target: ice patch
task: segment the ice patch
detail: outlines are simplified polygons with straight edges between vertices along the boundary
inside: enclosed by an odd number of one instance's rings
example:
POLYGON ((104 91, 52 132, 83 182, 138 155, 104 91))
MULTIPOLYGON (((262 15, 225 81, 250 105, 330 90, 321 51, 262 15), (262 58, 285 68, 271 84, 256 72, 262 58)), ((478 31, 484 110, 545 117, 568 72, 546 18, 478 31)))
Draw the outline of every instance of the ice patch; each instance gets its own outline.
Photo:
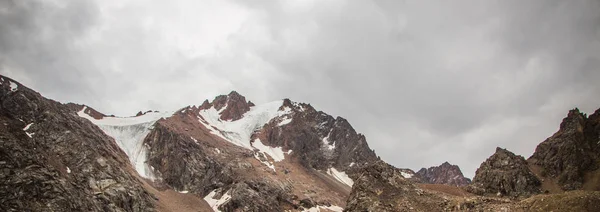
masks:
POLYGON ((223 204, 227 203, 231 198, 230 194, 229 196, 229 191, 228 191, 220 197, 222 198, 217 199, 213 198, 215 197, 217 193, 217 189, 211 191, 204 199, 210 206, 215 212, 222 212, 217 208, 223 204))
POLYGON ((401 174, 403 177, 409 179, 407 178, 412 178, 413 176, 414 175, 406 172, 401 171, 401 174))
POLYGON ((330 211, 338 212, 342 212, 343 210, 344 209, 338 206, 333 205, 331 206, 316 206, 311 208, 305 209, 301 212, 320 212, 322 208, 323 209, 326 209, 330 211))
POLYGON ((250 143, 250 139, 253 132, 263 127, 268 122, 274 118, 280 116, 291 113, 291 109, 287 107, 280 111, 279 109, 284 102, 280 100, 252 107, 241 119, 234 121, 230 121, 220 120, 220 112, 213 107, 209 109, 201 110, 199 115, 200 115, 199 121, 215 134, 236 145, 252 150, 253 148, 250 143))
POLYGON ((18 84, 15 83, 11 81, 9 81, 9 85, 11 89, 11 91, 17 91, 18 89, 18 84))
POLYGON ((332 176, 337 180, 340 182, 349 186, 352 187, 354 182, 353 181, 352 179, 348 177, 348 176, 345 172, 341 172, 336 169, 332 167, 327 171, 328 174, 332 176))
POLYGON ((156 179, 152 168, 146 163, 148 150, 147 148, 143 143, 144 139, 149 133, 152 127, 156 121, 164 117, 168 117, 173 114, 170 112, 162 112, 164 113, 153 112, 147 113, 141 116, 124 118, 114 117, 105 117, 102 119, 98 120, 85 113, 87 106, 77 113, 79 116, 87 119, 98 126, 106 134, 114 139, 118 145, 128 156, 131 163, 140 176, 152 180, 156 179))

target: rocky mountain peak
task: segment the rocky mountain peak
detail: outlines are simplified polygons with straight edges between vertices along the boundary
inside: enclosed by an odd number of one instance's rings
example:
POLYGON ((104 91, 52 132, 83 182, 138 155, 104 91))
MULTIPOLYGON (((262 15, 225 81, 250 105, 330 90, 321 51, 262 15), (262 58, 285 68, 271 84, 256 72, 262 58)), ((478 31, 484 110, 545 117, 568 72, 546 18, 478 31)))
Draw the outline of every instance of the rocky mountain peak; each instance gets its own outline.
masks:
POLYGON ((428 168, 423 168, 419 170, 415 175, 420 178, 424 183, 435 184, 444 184, 458 186, 462 186, 467 185, 472 181, 469 179, 464 177, 461 170, 457 165, 453 165, 448 162, 444 162, 439 166, 435 166, 428 168))
POLYGON ((570 190, 579 189, 584 186, 584 175, 598 169, 600 158, 597 153, 600 148, 600 118, 600 114, 598 110, 588 118, 576 108, 569 111, 567 115, 562 121, 558 131, 537 146, 535 152, 528 160, 532 166, 539 168, 541 177, 552 179, 557 183, 562 190, 570 190))
POLYGON ((585 114, 581 113, 578 108, 577 108, 570 110, 567 115, 563 120, 560 125, 560 130, 563 131, 583 131, 583 126, 587 118, 586 118, 585 114))
POLYGON ((252 107, 256 105, 250 101, 246 101, 246 98, 237 92, 232 90, 228 95, 222 95, 216 96, 212 102, 205 100, 199 108, 204 110, 213 107, 219 112, 220 118, 222 120, 233 121, 241 119, 243 116, 243 114, 249 111, 251 106, 252 107))
POLYGON ((480 194, 494 194, 514 196, 529 195, 539 193, 541 183, 537 177, 530 171, 527 163, 523 157, 517 155, 503 148, 497 147, 496 152, 485 161, 481 165, 477 170, 472 185, 472 192, 480 194))

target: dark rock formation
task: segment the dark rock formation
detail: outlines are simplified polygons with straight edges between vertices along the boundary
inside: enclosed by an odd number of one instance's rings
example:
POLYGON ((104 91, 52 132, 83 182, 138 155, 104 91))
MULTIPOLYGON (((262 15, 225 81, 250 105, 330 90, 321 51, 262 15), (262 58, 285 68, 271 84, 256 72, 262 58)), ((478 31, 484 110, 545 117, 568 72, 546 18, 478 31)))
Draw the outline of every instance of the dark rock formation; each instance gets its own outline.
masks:
POLYGON ((472 192, 479 194, 496 194, 514 196, 526 196, 539 193, 541 184, 538 178, 529 170, 528 165, 524 158, 504 149, 498 147, 495 153, 484 162, 481 165, 477 170, 471 186, 468 186, 472 192))
POLYGON ((569 190, 580 189, 584 183, 584 178, 585 174, 598 169, 600 158, 599 151, 600 153, 600 109, 598 110, 588 118, 577 109, 572 109, 563 120, 558 131, 553 135, 538 145, 534 153, 528 160, 532 164, 540 167, 542 177, 546 177, 552 179, 556 179, 557 184, 564 190, 569 190))
POLYGON ((415 175, 422 180, 423 183, 436 184, 444 184, 458 186, 462 186, 467 185, 471 183, 470 179, 464 177, 460 169, 457 165, 452 165, 447 162, 445 162, 439 166, 431 167, 427 169, 423 168, 418 171, 415 175))
POLYGON ((368 164, 362 167, 355 173, 351 176, 355 182, 351 193, 344 211, 352 212, 353 211, 391 211, 442 211, 447 207, 446 202, 442 198, 424 191, 415 186, 412 182, 403 177, 400 170, 382 161, 378 161, 368 164))
POLYGON ((220 95, 216 97, 212 102, 205 101, 200 107, 200 109, 207 109, 213 107, 218 111, 220 111, 220 120, 234 121, 239 119, 243 117, 243 114, 250 110, 250 106, 251 107, 255 105, 251 102, 246 100, 246 98, 235 91, 231 91, 228 95, 220 95))
POLYGON ((346 119, 339 117, 335 118, 321 111, 315 110, 310 104, 296 103, 292 103, 289 99, 285 99, 281 109, 287 107, 293 112, 284 118, 292 119, 290 123, 280 126, 280 120, 275 119, 265 125, 253 138, 260 138, 262 142, 270 146, 280 146, 286 149, 293 150, 295 157, 300 159, 301 163, 307 167, 313 168, 319 170, 325 170, 329 167, 334 167, 340 170, 345 170, 350 169, 351 165, 371 162, 377 160, 377 157, 367 144, 365 136, 356 132, 346 119))
POLYGON ((178 190, 185 190, 200 194, 204 196, 216 188, 232 183, 235 175, 232 170, 227 168, 225 164, 208 156, 203 148, 188 137, 184 137, 165 126, 164 121, 159 121, 145 139, 143 143, 149 147, 148 159, 148 163, 153 167, 164 183, 178 190))
POLYGON ((153 211, 153 198, 141 185, 125 155, 111 138, 107 137, 99 128, 88 121, 77 116, 72 110, 73 105, 64 105, 46 98, 24 86, 4 76, 0 76, 0 138, 0 211, 153 211))

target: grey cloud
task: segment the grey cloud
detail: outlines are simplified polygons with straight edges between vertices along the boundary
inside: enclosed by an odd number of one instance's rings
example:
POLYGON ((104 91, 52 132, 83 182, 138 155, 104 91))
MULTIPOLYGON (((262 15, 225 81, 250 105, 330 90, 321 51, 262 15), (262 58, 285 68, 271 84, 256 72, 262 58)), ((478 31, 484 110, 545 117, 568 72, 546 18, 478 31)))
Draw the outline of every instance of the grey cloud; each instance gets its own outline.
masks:
MULTIPOLYGON (((258 103, 288 97, 297 101, 307 102, 328 113, 345 117, 360 132, 365 134, 370 144, 382 158, 397 166, 417 168, 439 164, 447 160, 461 166, 471 177, 478 165, 500 145, 527 157, 538 143, 553 133, 569 108, 578 107, 589 113, 600 107, 600 85, 600 3, 596 1, 391 1, 305 1, 299 2, 233 1, 224 6, 238 8, 230 14, 211 18, 216 22, 229 16, 244 15, 242 24, 209 54, 191 54, 181 47, 178 35, 184 35, 207 18, 194 13, 179 12, 173 5, 194 6, 193 1, 180 1, 167 5, 131 5, 116 9, 106 8, 107 1, 63 1, 61 6, 42 1, 12 1, 1 3, 0 18, 0 61, 6 68, 1 73, 15 75, 44 94, 62 101, 75 101, 94 105, 101 111, 124 114, 143 109, 173 109, 190 104, 198 104, 205 99, 234 89, 258 103), (159 22, 178 15, 189 15, 189 23, 178 23, 184 27, 172 29, 159 22)), ((200 36, 211 31, 190 32, 200 36)))

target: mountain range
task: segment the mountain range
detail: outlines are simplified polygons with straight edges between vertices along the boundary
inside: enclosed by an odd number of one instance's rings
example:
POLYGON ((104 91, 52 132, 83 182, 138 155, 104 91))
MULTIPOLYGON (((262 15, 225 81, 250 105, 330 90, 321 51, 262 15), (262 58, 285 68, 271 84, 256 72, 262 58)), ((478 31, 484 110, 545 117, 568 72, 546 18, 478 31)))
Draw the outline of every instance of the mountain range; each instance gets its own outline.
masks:
POLYGON ((464 177, 459 167, 446 162, 440 165, 415 171, 404 168, 397 168, 381 160, 369 146, 365 136, 357 132, 345 118, 332 116, 307 104, 285 99, 257 105, 235 91, 174 111, 141 111, 132 117, 118 117, 105 114, 88 105, 75 103, 62 103, 49 99, 8 77, 0 75, 0 210, 5 211, 413 211, 477 211, 482 210, 503 211, 600 211, 599 177, 600 151, 600 110, 589 116, 576 109, 571 110, 561 124, 559 131, 539 144, 532 156, 527 159, 502 148, 497 148, 495 153, 482 163, 472 180, 464 177))

